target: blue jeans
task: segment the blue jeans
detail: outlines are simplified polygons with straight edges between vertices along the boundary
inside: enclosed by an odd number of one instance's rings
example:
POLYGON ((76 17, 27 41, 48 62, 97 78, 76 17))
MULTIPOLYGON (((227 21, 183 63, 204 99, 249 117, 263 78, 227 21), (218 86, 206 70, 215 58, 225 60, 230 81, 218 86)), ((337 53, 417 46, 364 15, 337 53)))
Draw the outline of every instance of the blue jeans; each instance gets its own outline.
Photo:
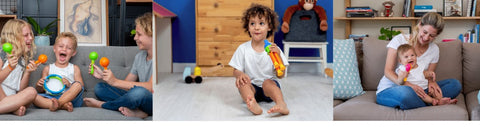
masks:
MULTIPOLYGON (((388 88, 384 90, 377 94, 376 101, 378 104, 390 107, 404 109, 402 110, 424 107, 428 105, 419 97, 418 96, 411 87, 407 86, 403 86, 397 85, 398 86, 388 88)), ((443 95, 443 97, 456 98, 460 92, 462 88, 462 87, 459 81, 455 79, 445 79, 447 80, 438 81, 437 83, 442 91, 443 95)), ((428 93, 428 89, 424 90, 428 93)))
MULTIPOLYGON (((81 90, 78 94, 71 102, 72 102, 73 107, 81 107, 83 103, 83 94, 84 90, 83 86, 81 90)), ((42 96, 49 99, 54 98, 56 98, 58 100, 63 94, 63 93, 59 95, 55 96, 44 93, 39 93, 38 95, 42 96)), ((69 88, 66 88, 65 91, 68 91, 69 88)))
POLYGON ((102 108, 117 111, 121 107, 126 107, 130 109, 139 109, 150 115, 152 115, 152 93, 145 88, 139 86, 135 86, 128 91, 122 89, 116 88, 108 84, 104 83, 98 83, 95 87, 95 93, 99 100, 104 101, 106 103, 102 104, 102 108))

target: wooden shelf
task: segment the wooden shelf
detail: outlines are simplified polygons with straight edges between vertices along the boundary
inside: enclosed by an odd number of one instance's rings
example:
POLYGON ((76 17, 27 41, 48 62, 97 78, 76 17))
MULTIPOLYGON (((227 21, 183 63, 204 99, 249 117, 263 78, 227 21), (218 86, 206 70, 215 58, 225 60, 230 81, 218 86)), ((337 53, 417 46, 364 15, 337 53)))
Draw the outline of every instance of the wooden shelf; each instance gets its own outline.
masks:
POLYGON ((16 15, 0 15, 0 18, 9 18, 16 19, 16 15))

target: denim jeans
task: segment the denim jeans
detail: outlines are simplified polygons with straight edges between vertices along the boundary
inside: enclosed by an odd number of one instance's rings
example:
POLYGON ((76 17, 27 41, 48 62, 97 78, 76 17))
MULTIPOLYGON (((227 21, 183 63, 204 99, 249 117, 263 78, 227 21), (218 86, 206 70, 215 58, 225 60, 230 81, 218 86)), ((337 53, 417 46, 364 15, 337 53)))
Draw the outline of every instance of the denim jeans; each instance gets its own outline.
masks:
MULTIPOLYGON (((377 94, 376 101, 378 104, 390 107, 404 109, 402 110, 408 109, 412 109, 422 107, 424 107, 428 105, 419 97, 418 96, 411 87, 407 86, 402 86, 398 85, 393 87, 388 88, 377 94)), ((459 81, 455 79, 445 79, 447 80, 438 81, 437 83, 442 91, 443 95, 443 97, 456 98, 460 92, 462 88, 462 87, 459 81)), ((425 89, 425 92, 428 93, 428 89, 425 89)))
MULTIPOLYGON (((80 92, 79 92, 75 98, 71 101, 74 108, 75 107, 81 107, 83 103, 83 96, 84 88, 83 86, 80 92)), ((44 93, 40 93, 37 95, 39 95, 46 98, 50 99, 52 98, 56 98, 58 100, 63 94, 63 93, 59 95, 55 96, 44 93)), ((69 88, 66 88, 65 91, 68 91, 69 88)))
POLYGON ((104 83, 98 83, 95 87, 95 93, 98 99, 105 102, 106 103, 102 104, 102 108, 117 111, 121 107, 126 107, 130 109, 139 109, 150 115, 152 115, 152 93, 145 88, 144 87, 136 86, 127 91, 122 89, 116 88, 108 84, 104 83))

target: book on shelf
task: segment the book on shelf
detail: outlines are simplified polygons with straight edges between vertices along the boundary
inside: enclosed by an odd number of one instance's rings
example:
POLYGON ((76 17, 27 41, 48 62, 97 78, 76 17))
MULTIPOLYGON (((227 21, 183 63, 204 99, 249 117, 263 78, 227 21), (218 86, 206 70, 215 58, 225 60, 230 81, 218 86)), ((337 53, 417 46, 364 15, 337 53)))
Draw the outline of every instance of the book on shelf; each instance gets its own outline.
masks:
POLYGON ((458 38, 459 39, 464 43, 480 43, 480 24, 475 24, 473 28, 474 29, 468 30, 467 31, 467 32, 460 34, 458 38))
POLYGON ((404 3, 402 15, 404 17, 410 17, 411 15, 410 16, 411 12, 411 0, 405 0, 404 3))
POLYGON ((365 6, 361 6, 363 7, 347 7, 346 10, 346 17, 373 17, 375 16, 374 9, 369 8, 371 7, 365 6))
POLYGON ((433 9, 433 5, 415 5, 414 8, 416 10, 428 10, 433 9))

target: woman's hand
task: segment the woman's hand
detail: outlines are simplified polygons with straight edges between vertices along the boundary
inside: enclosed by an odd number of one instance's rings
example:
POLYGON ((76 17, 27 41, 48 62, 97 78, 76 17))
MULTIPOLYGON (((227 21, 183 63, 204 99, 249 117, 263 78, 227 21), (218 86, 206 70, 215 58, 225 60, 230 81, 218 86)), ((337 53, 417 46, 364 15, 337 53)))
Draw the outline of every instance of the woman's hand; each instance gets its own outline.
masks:
POLYGON ((424 98, 428 96, 423 89, 423 88, 417 85, 409 83, 410 82, 406 82, 406 85, 412 88, 417 95, 421 98, 423 99, 424 98))
POLYGON ((244 85, 249 84, 251 84, 250 79, 250 77, 244 73, 242 73, 242 74, 236 77, 236 81, 235 83, 237 87, 238 88, 239 88, 244 85))
POLYGON ((442 98, 443 96, 442 90, 441 89, 436 82, 429 80, 428 87, 428 95, 430 95, 434 98, 442 98))

